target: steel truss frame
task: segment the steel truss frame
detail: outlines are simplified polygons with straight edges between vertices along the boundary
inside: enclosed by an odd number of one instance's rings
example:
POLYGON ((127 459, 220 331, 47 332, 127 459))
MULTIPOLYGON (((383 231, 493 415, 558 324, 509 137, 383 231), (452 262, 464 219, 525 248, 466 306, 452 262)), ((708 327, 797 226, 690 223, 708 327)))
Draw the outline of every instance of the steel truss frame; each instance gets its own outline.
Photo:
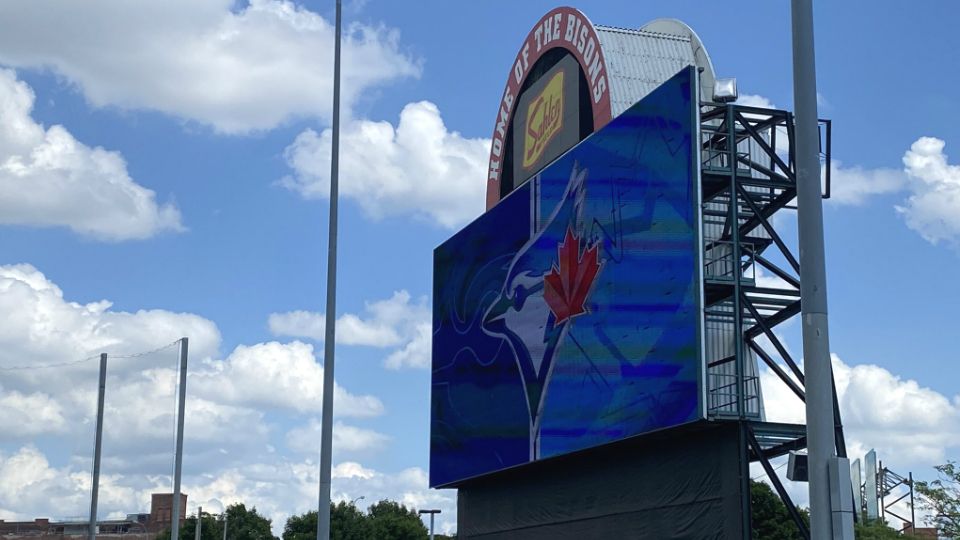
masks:
POLYGON ((906 478, 885 467, 880 461, 878 469, 878 478, 877 485, 879 492, 881 519, 886 519, 887 513, 901 520, 905 525, 898 531, 905 534, 907 530, 916 527, 915 518, 915 512, 914 485, 911 471, 906 478), (909 497, 908 505, 910 513, 909 519, 894 512, 894 506, 909 497))
MULTIPOLYGON (((806 447, 806 427, 802 424, 784 424, 765 421, 757 364, 761 360, 799 399, 805 400, 803 371, 773 330, 800 312, 800 267, 797 259, 775 225, 783 213, 795 220, 792 203, 797 194, 793 114, 787 111, 730 104, 701 103, 700 147, 704 251, 704 327, 725 328, 732 347, 707 357, 708 417, 715 421, 738 422, 740 435, 741 516, 745 538, 752 537, 750 507, 750 462, 759 462, 805 539, 810 533, 769 460, 806 447), (758 269, 777 278, 775 285, 764 285, 755 278, 758 269)), ((830 196, 830 121, 821 120, 821 160, 826 166, 824 197, 830 196)), ((834 384, 836 454, 846 458, 846 450, 834 384)))

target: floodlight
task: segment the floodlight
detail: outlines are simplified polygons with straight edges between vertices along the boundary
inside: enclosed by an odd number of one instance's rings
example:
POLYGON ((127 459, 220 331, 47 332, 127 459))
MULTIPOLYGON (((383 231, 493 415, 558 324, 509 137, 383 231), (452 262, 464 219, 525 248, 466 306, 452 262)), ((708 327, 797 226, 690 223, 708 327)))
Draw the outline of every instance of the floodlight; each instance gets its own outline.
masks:
POLYGON ((714 85, 714 100, 718 102, 724 103, 736 101, 738 97, 736 78, 716 78, 714 85))
POLYGON ((804 482, 808 481, 809 476, 808 471, 808 454, 791 451, 788 458, 787 474, 786 475, 789 480, 793 481, 804 482))

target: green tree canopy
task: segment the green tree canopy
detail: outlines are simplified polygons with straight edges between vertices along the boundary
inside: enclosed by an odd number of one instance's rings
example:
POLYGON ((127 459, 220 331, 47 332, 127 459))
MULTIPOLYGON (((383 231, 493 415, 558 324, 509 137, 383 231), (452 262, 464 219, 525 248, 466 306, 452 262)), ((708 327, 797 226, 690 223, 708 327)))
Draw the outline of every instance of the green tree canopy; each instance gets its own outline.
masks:
MULTIPOLYGON (((228 507, 225 512, 227 519, 227 540, 275 540, 271 530, 271 520, 258 514, 255 507, 248 510, 244 504, 238 503, 228 507)), ((201 522, 201 540, 223 540, 223 514, 211 514, 203 511, 201 522)), ((186 519, 179 532, 179 538, 186 540, 193 540, 196 536, 197 517, 193 516, 186 519)), ((169 540, 171 536, 170 530, 166 529, 157 535, 157 540, 169 540)))
POLYGON ((898 532, 890 527, 882 520, 875 519, 865 523, 862 520, 855 524, 855 538, 858 540, 891 540, 903 538, 898 532))
POLYGON ((919 499, 920 507, 932 514, 931 523, 937 527, 939 535, 951 538, 960 538, 960 469, 957 462, 949 461, 945 464, 933 467, 939 472, 939 479, 929 482, 916 482, 916 491, 921 495, 919 499))
POLYGON ((421 540, 427 538, 428 532, 416 511, 396 502, 387 500, 381 500, 369 508, 369 518, 371 525, 371 539, 380 540, 421 540))
MULTIPOLYGON (((802 540, 801 535, 786 506, 767 483, 751 481, 751 509, 753 538, 757 540, 802 540)), ((809 516, 806 510, 798 508, 802 518, 809 527, 809 516)))
MULTIPOLYGON (((369 519, 352 504, 341 502, 335 505, 331 503, 331 540, 369 540, 371 536, 369 519)), ((283 540, 316 540, 317 534, 317 511, 311 511, 304 514, 290 517, 286 522, 283 534, 283 540)))

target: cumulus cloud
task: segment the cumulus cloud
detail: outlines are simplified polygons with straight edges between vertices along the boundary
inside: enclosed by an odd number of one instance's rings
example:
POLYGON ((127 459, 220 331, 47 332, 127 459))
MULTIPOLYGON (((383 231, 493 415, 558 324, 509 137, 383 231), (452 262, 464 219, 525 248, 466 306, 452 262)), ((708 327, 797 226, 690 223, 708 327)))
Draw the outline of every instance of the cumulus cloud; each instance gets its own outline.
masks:
MULTIPOLYGON (((383 449, 388 442, 390 438, 383 434, 372 430, 349 425, 336 421, 333 428, 333 449, 335 457, 342 454, 354 455, 359 454, 368 454, 383 449)), ((318 453, 321 434, 321 423, 315 418, 311 418, 307 424, 291 429, 286 436, 287 445, 293 452, 314 456, 318 453)))
POLYGON ((911 196, 896 209, 903 216, 908 226, 928 241, 935 244, 942 242, 960 246, 960 166, 949 164, 944 149, 946 144, 943 140, 931 137, 920 137, 902 157, 906 172, 910 179, 911 196))
MULTIPOLYGON (((193 467, 222 467, 265 452, 271 432, 265 415, 273 411, 295 415, 320 412, 323 374, 310 345, 297 342, 285 344, 273 342, 238 347, 223 360, 217 360, 220 335, 215 323, 195 315, 155 310, 132 313, 113 311, 108 301, 82 304, 65 300, 62 290, 31 265, 0 266, 0 309, 8 315, 0 329, 0 367, 4 376, 0 392, 0 442, 11 444, 30 442, 43 434, 69 455, 89 455, 97 395, 98 361, 95 352, 108 351, 107 387, 104 416, 104 471, 119 474, 168 475, 171 467, 179 348, 174 340, 185 335, 191 338, 184 449, 193 467), (132 358, 121 353, 152 351, 132 358)), ((374 396, 353 394, 335 383, 336 412, 342 417, 367 417, 383 414, 383 403, 374 396)), ((349 426, 344 435, 363 436, 365 432, 350 432, 349 426)))
MULTIPOLYGON (((342 130, 340 142, 340 195, 355 200, 370 218, 379 219, 391 216, 412 215, 452 229, 479 215, 484 210, 485 175, 490 143, 488 139, 469 139, 447 129, 436 106, 428 101, 407 104, 402 111, 396 128, 388 122, 361 120, 349 123, 342 130)), ((321 135, 309 129, 301 133, 285 151, 285 157, 293 173, 280 181, 282 185, 299 193, 306 198, 321 198, 329 195, 331 131, 326 129, 321 135)))
MULTIPOLYGON (((337 318, 337 342, 348 345, 360 345, 384 348, 395 347, 384 362, 387 367, 393 369, 408 367, 422 368, 428 366, 430 361, 431 331, 430 313, 426 297, 421 297, 415 303, 407 290, 395 291, 390 298, 366 303, 364 315, 346 314, 337 318)), ((268 325, 273 335, 302 338, 323 341, 325 334, 325 314, 299 310, 283 313, 274 313, 269 316, 268 325)))
MULTIPOLYGON (((312 345, 299 342, 283 344, 276 341, 248 346, 239 346, 223 361, 211 362, 212 369, 196 373, 199 395, 229 403, 243 404, 251 406, 280 408, 305 413, 321 413, 323 388, 323 369, 314 356, 312 345)), ((368 395, 353 395, 336 383, 334 389, 335 412, 341 416, 366 417, 376 416, 383 413, 383 404, 378 398, 368 395)))
POLYGON ((899 192, 905 187, 907 179, 905 174, 902 170, 891 168, 865 168, 860 166, 844 167, 840 160, 833 159, 831 165, 831 203, 858 205, 867 201, 870 196, 899 192))
POLYGON ((776 107, 774 103, 769 99, 761 95, 749 94, 745 94, 738 96, 736 103, 738 105, 754 107, 775 109, 776 107))
POLYGON ((164 231, 183 231, 179 211, 171 204, 158 205, 154 192, 132 181, 121 154, 98 147, 92 148, 75 139, 63 126, 56 125, 46 128, 33 120, 31 113, 35 99, 33 91, 10 70, 0 68, 0 224, 40 227, 66 227, 80 234, 102 240, 117 241, 148 238, 164 231))
POLYGON ((426 368, 430 366, 431 359, 432 333, 432 324, 428 321, 416 323, 412 338, 404 347, 393 352, 385 359, 385 366, 391 369, 401 369, 406 367, 415 368, 426 368))
POLYGON ((16 391, 5 391, 0 385, 0 442, 12 437, 23 438, 28 438, 47 433, 59 433, 65 430, 66 424, 63 410, 60 404, 49 395, 39 392, 35 392, 27 394, 16 391))
MULTIPOLYGON (((220 333, 213 322, 196 315, 159 310, 142 310, 134 313, 110 310, 112 303, 106 300, 84 304, 65 300, 63 291, 36 268, 28 264, 0 265, 0 312, 5 313, 4 324, 0 326, 0 368, 41 365, 74 361, 95 352, 119 353, 150 350, 185 336, 190 336, 192 356, 199 357, 215 355, 220 342, 220 333)), ((96 373, 97 367, 94 362, 79 365, 74 369, 81 373, 96 373)))
MULTIPOLYGON (((73 83, 94 107, 114 106, 126 109, 150 109, 206 124, 224 133, 241 133, 272 128, 290 119, 305 116, 328 118, 331 104, 334 27, 318 14, 287 0, 253 0, 237 9, 233 0, 166 0, 162 2, 134 2, 109 0, 93 3, 63 3, 50 0, 37 0, 20 4, 0 3, 0 63, 15 67, 50 69, 73 83)), ((419 62, 402 51, 397 30, 354 23, 344 28, 343 50, 342 103, 348 110, 364 90, 396 79, 420 75, 419 62)))
MULTIPOLYGON (((905 380, 886 369, 872 364, 848 365, 837 356, 832 354, 833 369, 849 452, 851 459, 862 455, 871 448, 875 448, 884 461, 905 469, 926 470, 932 465, 944 462, 949 451, 960 449, 960 395, 952 397, 945 396, 912 380, 905 380)), ((804 404, 770 371, 765 369, 760 376, 768 420, 773 421, 803 423, 805 418, 804 404)))

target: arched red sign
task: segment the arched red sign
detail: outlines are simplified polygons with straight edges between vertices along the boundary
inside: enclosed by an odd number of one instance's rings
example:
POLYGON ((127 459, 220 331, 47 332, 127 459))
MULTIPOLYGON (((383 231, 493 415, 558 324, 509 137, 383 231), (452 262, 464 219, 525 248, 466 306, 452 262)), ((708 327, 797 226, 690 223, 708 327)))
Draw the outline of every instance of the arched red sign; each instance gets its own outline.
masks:
POLYGON ((507 133, 512 122, 515 102, 531 69, 540 57, 552 49, 563 48, 570 52, 577 61, 586 77, 593 114, 594 132, 611 120, 611 107, 607 68, 599 38, 594 27, 587 17, 577 9, 569 7, 559 7, 544 15, 528 34, 519 51, 510 71, 498 112, 492 139, 487 181, 486 204, 487 210, 500 201, 500 183, 507 133))

